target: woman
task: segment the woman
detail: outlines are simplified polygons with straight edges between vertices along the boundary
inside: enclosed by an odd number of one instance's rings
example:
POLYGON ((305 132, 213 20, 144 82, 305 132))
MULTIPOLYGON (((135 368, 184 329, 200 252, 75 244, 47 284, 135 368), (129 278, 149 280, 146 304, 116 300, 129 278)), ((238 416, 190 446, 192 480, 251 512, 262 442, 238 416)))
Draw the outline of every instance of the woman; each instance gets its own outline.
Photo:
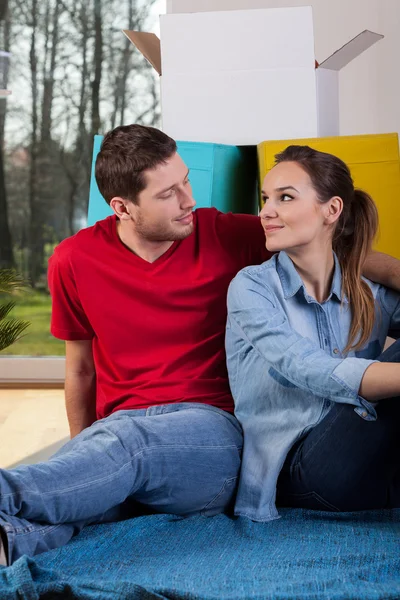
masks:
POLYGON ((260 215, 268 250, 279 253, 262 265, 245 268, 235 278, 229 287, 226 344, 229 376, 238 418, 244 429, 244 445, 241 476, 234 513, 260 522, 278 517, 276 504, 332 511, 349 511, 400 506, 400 397, 400 340, 381 355, 387 335, 400 338, 400 295, 361 277, 361 267, 370 248, 378 226, 377 209, 367 193, 355 189, 347 166, 336 157, 302 146, 291 146, 276 157, 276 165, 265 177, 262 194, 265 203, 260 215))

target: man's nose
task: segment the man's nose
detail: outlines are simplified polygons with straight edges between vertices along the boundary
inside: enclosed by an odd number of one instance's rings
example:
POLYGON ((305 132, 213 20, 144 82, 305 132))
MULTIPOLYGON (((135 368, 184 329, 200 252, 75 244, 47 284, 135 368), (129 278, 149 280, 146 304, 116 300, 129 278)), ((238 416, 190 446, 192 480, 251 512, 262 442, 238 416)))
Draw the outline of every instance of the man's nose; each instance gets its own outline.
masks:
POLYGON ((189 189, 184 189, 182 190, 181 199, 181 206, 188 208, 193 208, 196 204, 196 202, 193 196, 191 188, 189 189))

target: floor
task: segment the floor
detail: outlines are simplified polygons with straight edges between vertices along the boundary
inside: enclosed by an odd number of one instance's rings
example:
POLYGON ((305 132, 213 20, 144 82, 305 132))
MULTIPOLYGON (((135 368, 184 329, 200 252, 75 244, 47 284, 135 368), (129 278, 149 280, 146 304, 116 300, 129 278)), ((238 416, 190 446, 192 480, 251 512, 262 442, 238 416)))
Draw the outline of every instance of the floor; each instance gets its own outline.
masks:
POLYGON ((64 393, 63 389, 51 390, 32 390, 0 389, 0 468, 11 467, 21 462, 26 464, 46 459, 60 447, 68 439, 69 433, 64 404, 64 393))

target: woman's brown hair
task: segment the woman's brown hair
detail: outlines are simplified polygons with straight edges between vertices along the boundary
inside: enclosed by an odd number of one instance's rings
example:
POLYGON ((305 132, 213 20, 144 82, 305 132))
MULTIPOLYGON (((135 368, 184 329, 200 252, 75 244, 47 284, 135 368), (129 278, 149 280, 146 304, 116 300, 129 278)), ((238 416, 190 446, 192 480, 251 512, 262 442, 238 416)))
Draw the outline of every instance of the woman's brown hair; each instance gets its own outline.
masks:
POLYGON ((296 162, 309 176, 320 202, 324 203, 336 195, 343 200, 343 209, 336 225, 333 237, 333 249, 337 256, 342 270, 342 292, 346 297, 350 305, 352 316, 348 342, 344 351, 357 350, 363 347, 371 335, 375 319, 375 311, 374 300, 370 287, 362 280, 361 269, 370 250, 378 228, 378 213, 374 201, 367 193, 354 187, 350 171, 346 164, 336 156, 318 151, 307 146, 291 145, 275 156, 276 164, 283 162, 296 162))

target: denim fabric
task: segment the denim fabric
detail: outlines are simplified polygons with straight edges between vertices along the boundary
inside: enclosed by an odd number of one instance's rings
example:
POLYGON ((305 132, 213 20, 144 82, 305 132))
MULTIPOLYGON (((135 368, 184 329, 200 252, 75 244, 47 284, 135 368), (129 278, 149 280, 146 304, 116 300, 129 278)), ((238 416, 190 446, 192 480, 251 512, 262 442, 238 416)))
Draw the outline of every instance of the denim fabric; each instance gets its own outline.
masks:
POLYGON ((23 554, 33 555, 64 544, 87 523, 117 520, 122 512, 126 518, 126 501, 133 499, 155 511, 189 516, 198 513, 208 516, 223 512, 232 502, 236 488, 242 445, 242 433, 239 423, 232 415, 212 406, 195 403, 183 403, 152 407, 148 409, 119 411, 97 422, 70 441, 47 462, 0 471, 0 523, 7 535, 9 563, 13 562, 23 554))
POLYGON ((361 351, 342 354, 348 339, 351 315, 347 299, 342 296, 340 267, 335 256, 335 269, 330 294, 325 302, 319 303, 307 294, 305 287, 291 260, 284 251, 262 265, 244 268, 233 280, 228 291, 228 315, 226 337, 227 360, 230 383, 235 402, 235 413, 242 425, 245 434, 241 474, 234 514, 250 517, 254 520, 267 521, 278 517, 275 502, 277 478, 291 447, 326 416, 335 402, 352 405, 359 416, 366 420, 376 420, 375 407, 357 393, 365 371, 380 354, 388 334, 398 338, 400 331, 400 298, 398 294, 367 280, 376 302, 376 323, 369 341, 361 351))
MULTIPOLYGON (((400 396, 379 401, 376 408, 378 419, 372 422, 359 419, 349 405, 335 404, 323 420, 307 434, 305 438, 293 446, 286 460, 278 481, 278 505, 283 506, 290 506, 320 510, 349 511, 394 508, 400 508, 400 396)), ((379 357, 380 362, 400 362, 400 339, 379 357)))
POLYGON ((375 511, 358 513, 332 513, 282 508, 282 518, 266 525, 240 518, 234 519, 222 514, 209 519, 198 515, 188 519, 169 515, 152 515, 121 522, 87 527, 66 546, 31 558, 23 557, 9 568, 0 568, 0 600, 271 600, 400 600, 400 510, 375 511))

